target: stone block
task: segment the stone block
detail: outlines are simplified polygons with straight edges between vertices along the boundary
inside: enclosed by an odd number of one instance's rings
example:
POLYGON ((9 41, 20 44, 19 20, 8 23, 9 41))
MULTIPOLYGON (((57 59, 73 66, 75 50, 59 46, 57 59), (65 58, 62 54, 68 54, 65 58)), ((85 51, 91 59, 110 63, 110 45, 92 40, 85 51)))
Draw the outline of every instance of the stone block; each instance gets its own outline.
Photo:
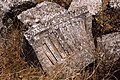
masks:
POLYGON ((73 0, 68 10, 71 11, 73 11, 83 6, 87 6, 89 12, 93 15, 95 15, 95 13, 97 13, 99 9, 100 11, 100 8, 102 4, 102 0, 73 0))
POLYGON ((91 15, 87 9, 86 5, 79 8, 74 11, 66 11, 65 9, 54 3, 48 2, 44 2, 42 3, 37 5, 36 7, 23 12, 23 13, 18 16, 18 17, 23 23, 27 25, 26 21, 28 18, 29 22, 30 20, 31 26, 28 31, 26 31, 24 35, 25 35, 26 38, 33 47, 36 52, 37 56, 43 67, 43 68, 48 70, 49 69, 57 64, 68 64, 70 68, 71 66, 74 68, 81 69, 83 68, 94 61, 95 60, 94 58, 92 48, 93 50, 94 46, 92 39, 92 35, 91 31, 92 25, 91 21, 92 21, 91 15), (32 14, 30 13, 35 12, 31 15, 29 16, 28 17, 26 13, 32 14), (37 18, 38 20, 39 21, 35 22, 37 18), (33 16, 35 17, 33 18, 29 18, 33 16), (70 61, 67 59, 71 58, 70 61), (78 64, 76 67, 75 64, 78 64), (40 7, 37 7, 38 6, 40 7), (22 17, 23 16, 25 17, 22 17), (72 65, 73 64, 75 65, 72 65))
POLYGON ((120 57, 120 32, 114 32, 116 33, 106 34, 108 35, 103 35, 101 39, 100 37, 98 38, 97 39, 98 43, 98 47, 99 47, 101 51, 100 55, 102 56, 100 57, 104 56, 104 59, 113 60, 115 61, 119 59, 120 57))

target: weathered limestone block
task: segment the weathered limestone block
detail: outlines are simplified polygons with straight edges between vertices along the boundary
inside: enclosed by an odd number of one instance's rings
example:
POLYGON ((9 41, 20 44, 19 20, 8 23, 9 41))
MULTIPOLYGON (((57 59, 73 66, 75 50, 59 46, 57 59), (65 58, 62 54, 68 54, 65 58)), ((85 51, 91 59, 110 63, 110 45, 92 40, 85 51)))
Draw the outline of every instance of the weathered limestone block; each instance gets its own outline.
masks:
POLYGON ((29 30, 25 32, 25 36, 26 38, 33 47, 36 52, 38 58, 42 65, 44 69, 47 69, 59 63, 63 63, 62 64, 66 63, 71 66, 68 67, 74 66, 72 67, 74 68, 81 69, 89 64, 94 61, 94 57, 92 54, 92 50, 91 46, 94 47, 92 40, 89 39, 92 39, 89 33, 92 34, 90 28, 91 30, 91 15, 89 14, 86 6, 81 7, 81 8, 78 9, 77 8, 75 13, 71 11, 67 11, 58 5, 54 3, 48 2, 44 2, 40 4, 39 4, 34 8, 28 10, 19 15, 18 18, 26 24, 26 20, 29 20, 32 26, 31 26, 29 30), (28 17, 26 13, 30 13, 30 15, 32 11, 33 12, 35 13, 28 17), (70 56, 71 57, 70 62, 67 60, 70 56), (35 16, 34 18, 30 18, 31 16, 35 16), (26 17, 21 17, 24 15, 26 17), (75 64, 78 64, 76 67, 75 64), (38 19, 38 21, 35 20, 38 19), (37 7, 38 6, 40 7, 37 7))
POLYGON ((102 4, 102 0, 73 0, 68 10, 70 11, 74 11, 74 10, 83 6, 87 6, 90 13, 92 13, 94 16, 96 12, 97 14, 98 9, 99 11, 102 4))
POLYGON ((100 48, 101 52, 100 54, 102 58, 102 55, 105 59, 112 60, 116 61, 117 60, 120 58, 120 32, 114 32, 116 33, 108 34, 101 37, 103 38, 99 38, 97 39, 98 43, 98 48, 100 48))
POLYGON ((58 16, 60 14, 64 14, 66 10, 62 7, 61 6, 56 4, 57 3, 47 2, 49 1, 46 1, 42 2, 43 3, 37 5, 37 6, 27 10, 21 13, 18 17, 18 19, 20 19, 24 24, 29 25, 30 25, 30 26, 35 24, 40 23, 44 24, 55 16, 58 16))

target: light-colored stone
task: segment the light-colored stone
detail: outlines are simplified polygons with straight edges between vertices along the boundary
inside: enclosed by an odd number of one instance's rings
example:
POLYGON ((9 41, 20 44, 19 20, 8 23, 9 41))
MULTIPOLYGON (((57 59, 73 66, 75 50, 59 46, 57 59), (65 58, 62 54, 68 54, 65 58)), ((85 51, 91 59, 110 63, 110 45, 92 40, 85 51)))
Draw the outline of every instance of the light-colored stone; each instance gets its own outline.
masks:
POLYGON ((33 0, 1 0, 0 2, 0 6, 2 6, 1 10, 2 9, 4 11, 11 9, 9 8, 15 5, 16 3, 17 5, 22 2, 27 1, 36 2, 33 0))
POLYGON ((0 9, 0 30, 1 28, 2 26, 3 28, 2 19, 3 13, 0 9))
POLYGON ((110 0, 111 7, 118 8, 120 8, 120 0, 110 0))
POLYGON ((94 14, 98 12, 98 9, 99 11, 102 4, 102 0, 73 0, 68 10, 71 11, 73 11, 77 9, 78 8, 79 8, 83 6, 87 6, 90 13, 94 15, 96 15, 94 14))
POLYGON ((0 25, 2 28, 3 26, 2 21, 2 17, 3 18, 5 13, 9 11, 11 8, 11 7, 15 7, 15 5, 18 5, 26 1, 35 2, 34 0, 0 0, 0 25), (2 25, 2 26, 1 26, 1 25, 2 25))
POLYGON ((87 7, 85 6, 80 7, 82 8, 76 9, 76 12, 72 11, 66 11, 65 9, 54 3, 48 2, 44 2, 40 4, 39 4, 34 8, 28 10, 19 15, 18 17, 24 24, 28 24, 26 22, 26 20, 29 20, 31 25, 30 29, 24 33, 26 38, 33 47, 36 52, 37 56, 39 60, 42 64, 44 69, 48 69, 53 66, 60 63, 64 64, 68 64, 70 68, 71 66, 74 68, 81 69, 94 61, 94 57, 92 53, 92 48, 94 48, 94 45, 91 39, 92 35, 91 30, 92 25, 91 21, 91 15, 87 9, 87 7), (71 57, 70 62, 68 61, 69 57, 71 57), (27 15, 26 13, 32 14, 33 15, 27 15), (75 67, 75 64, 80 64, 76 66, 75 67), (29 18, 33 16, 35 17, 33 18, 29 18), (74 65, 72 65, 73 63, 74 65), (23 16, 25 17, 22 17, 23 16))
POLYGON ((43 23, 41 24, 45 23, 51 19, 55 16, 58 16, 60 14, 64 14, 66 10, 62 7, 59 5, 58 4, 46 1, 42 2, 42 3, 37 5, 37 6, 27 10, 27 11, 22 12, 18 17, 18 19, 20 19, 24 24, 28 25, 32 25, 38 23, 43 23))
POLYGON ((107 59, 116 61, 117 60, 120 58, 120 32, 115 32, 115 33, 104 35, 101 37, 103 38, 99 38, 97 39, 98 43, 98 47, 100 48, 101 52, 100 54, 102 58, 102 55, 104 55, 105 61, 107 59))
POLYGON ((2 21, 2 16, 3 18, 4 11, 2 9, 3 7, 0 3, 0 30, 3 26, 2 21))

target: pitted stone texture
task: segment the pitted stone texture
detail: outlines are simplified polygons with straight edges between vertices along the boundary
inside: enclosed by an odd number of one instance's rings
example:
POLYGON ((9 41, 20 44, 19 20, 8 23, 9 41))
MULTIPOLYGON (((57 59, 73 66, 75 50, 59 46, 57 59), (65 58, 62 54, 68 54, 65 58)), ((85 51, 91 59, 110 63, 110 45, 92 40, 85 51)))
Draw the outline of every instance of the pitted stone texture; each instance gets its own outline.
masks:
POLYGON ((5 11, 5 12, 11 9, 9 8, 15 6, 13 5, 18 5, 23 2, 27 1, 36 2, 33 0, 1 0, 0 2, 1 10, 5 11))
POLYGON ((2 9, 2 5, 0 5, 0 29, 3 27, 2 18, 4 14, 4 11, 2 9))
MULTIPOLYGON (((55 16, 54 18, 47 22, 45 23, 48 25, 56 25, 70 20, 71 19, 78 17, 84 18, 86 15, 87 12, 88 14, 88 10, 86 6, 83 6, 78 9, 75 10, 77 11, 67 11, 63 14, 58 15, 60 16, 55 16)), ((89 16, 91 16, 90 14, 89 16)))
POLYGON ((110 3, 111 7, 118 8, 120 8, 120 0, 110 0, 110 3))
MULTIPOLYGON (((53 14, 53 15, 57 13, 59 15, 56 15, 50 19, 42 20, 44 18, 44 16, 42 17, 40 16, 41 19, 37 23, 35 22, 34 21, 37 17, 39 15, 32 15, 36 17, 36 18, 33 19, 32 25, 29 30, 25 32, 25 36, 26 38, 33 47, 36 52, 37 56, 39 60, 42 64, 45 70, 46 69, 47 69, 58 63, 66 63, 68 64, 71 66, 75 66, 74 68, 80 69, 86 66, 94 61, 94 57, 92 54, 92 48, 95 45, 91 44, 92 43, 93 43, 91 39, 92 39, 90 35, 88 34, 93 34, 90 32, 91 26, 92 28, 91 23, 91 16, 88 12, 87 8, 85 6, 75 10, 79 12, 70 11, 70 12, 63 10, 65 9, 59 10, 62 8, 55 9, 55 8, 52 10, 57 10, 57 12, 53 14), (69 57, 73 58, 72 63, 67 62, 67 58, 69 57), (77 63, 79 67, 78 68, 74 65, 72 65, 71 64, 75 64, 77 63), (91 46, 92 45, 92 47, 91 46)), ((46 11, 46 8, 48 8, 48 6, 45 6, 46 2, 42 2, 44 3, 40 4, 41 6, 43 5, 45 7, 40 7, 36 9, 42 10, 47 13, 45 15, 45 16, 48 14, 50 13, 46 11)), ((48 4, 52 4, 54 3, 47 2, 48 4)), ((49 17, 51 16, 50 14, 49 17)), ((24 19, 26 20, 25 17, 24 19)), ((28 20, 30 20, 32 21, 31 19, 28 20)), ((51 5, 49 6, 51 7, 51 5)), ((39 11, 38 12, 39 14, 39 11)))
POLYGON ((44 24, 45 23, 54 17, 60 15, 60 14, 64 14, 66 10, 62 7, 59 5, 58 4, 46 1, 43 2, 39 4, 35 7, 31 9, 28 9, 28 10, 21 13, 18 17, 24 24, 28 25, 32 25, 37 23, 41 23, 44 24))
MULTIPOLYGON (((40 15, 42 16, 39 15, 35 15, 33 14, 35 17, 39 18, 39 17, 40 16, 40 18, 42 19, 38 19, 39 21, 37 23, 33 21, 37 20, 35 19, 37 18, 29 18, 32 16, 26 16, 28 15, 24 13, 24 12, 19 15, 18 18, 20 16, 22 17, 18 19, 22 19, 21 20, 25 25, 26 23, 26 21, 30 21, 31 23, 31 27, 25 34, 25 35, 28 40, 31 40, 32 37, 36 35, 35 34, 39 33, 41 31, 42 32, 46 29, 47 29, 51 27, 57 28, 56 24, 57 25, 58 25, 67 21, 68 21, 73 18, 78 17, 84 18, 86 13, 88 13, 87 7, 85 6, 82 7, 77 10, 79 12, 75 13, 71 11, 70 12, 66 11, 65 11, 63 15, 62 13, 56 16, 55 16, 49 20, 47 19, 43 21, 41 20, 43 19, 45 14, 42 15, 44 16, 40 15), (80 15, 81 14, 83 15, 80 15)), ((27 13, 36 12, 35 9, 36 8, 32 9, 31 9, 27 11, 27 13)), ((47 13, 46 14, 46 15, 51 13, 48 12, 46 12, 47 11, 45 10, 49 8, 46 6, 46 9, 45 8, 43 8, 43 12, 45 12, 47 13)), ((61 13, 59 11, 59 8, 56 13, 54 12, 55 14, 57 13, 61 13)), ((38 9, 38 13, 42 13, 39 11, 38 9)), ((93 26, 89 25, 90 28, 93 26)), ((52 2, 47 2, 48 4, 52 2)), ((87 16, 90 17, 90 16, 91 15, 87 16)), ((49 14, 48 16, 50 16, 49 14)), ((86 20, 88 20, 87 18, 86 20)))
POLYGON ((102 0, 73 0, 68 10, 71 11, 73 11, 77 9, 78 8, 79 8, 83 6, 87 6, 90 13, 94 15, 96 14, 94 13, 98 13, 97 12, 100 8, 102 4, 102 0))
MULTIPOLYGON (((48 29, 46 26, 46 28, 42 25, 39 25, 39 30, 40 29, 37 34, 33 32, 34 33, 34 37, 33 35, 30 40, 28 39, 30 43, 36 51, 37 53, 38 58, 44 67, 45 68, 51 67, 51 66, 56 64, 57 63, 64 63, 67 57, 68 57, 72 56, 73 60, 70 62, 79 64, 79 67, 77 68, 82 68, 86 66, 95 60, 92 54, 92 48, 90 46, 90 42, 88 41, 89 39, 85 30, 85 26, 84 19, 80 18, 74 18, 70 20, 54 26, 50 25, 49 25, 48 29), (40 28, 41 26, 43 27, 41 28, 40 28)), ((33 27, 31 27, 26 33, 26 34, 31 33, 33 27)), ((34 31, 37 32, 37 31, 38 30, 34 31)), ((33 28, 36 29, 38 28, 33 28)), ((73 66, 75 65, 70 65, 73 66)))
MULTIPOLYGON (((107 60, 107 59, 116 61, 117 60, 120 58, 120 32, 114 32, 116 33, 108 34, 101 37, 103 38, 99 38, 97 39, 98 43, 98 47, 99 47, 101 51, 100 55, 105 55, 104 56, 105 60, 107 60)), ((101 56, 101 57, 102 57, 103 56, 101 56)))
POLYGON ((2 21, 3 11, 0 10, 0 28, 3 27, 2 21))
MULTIPOLYGON (((92 49, 96 48, 94 46, 91 29, 92 29, 92 17, 90 13, 89 14, 86 6, 84 6, 76 10, 76 13, 73 12, 75 11, 71 12, 73 11, 67 12, 69 11, 64 12, 64 14, 59 14, 58 16, 54 16, 52 20, 51 18, 50 20, 45 22, 41 21, 41 19, 39 19, 40 21, 38 23, 34 23, 33 21, 34 21, 34 19, 32 20, 30 19, 29 19, 32 23, 33 22, 33 23, 30 29, 25 33, 25 35, 27 39, 28 41, 29 39, 31 46, 33 43, 32 44, 33 40, 32 38, 37 34, 41 32, 43 32, 49 29, 50 28, 58 29, 57 28, 59 27, 55 25, 57 25, 62 24, 69 21, 69 20, 73 19, 74 21, 74 18, 82 18, 84 20, 85 28, 86 32, 87 32, 86 36, 88 36, 88 39, 91 45, 90 45, 92 49)), ((25 19, 20 21, 22 21, 26 20, 27 17, 26 16, 23 18, 25 19)), ((24 14, 19 14, 22 15, 24 14)))

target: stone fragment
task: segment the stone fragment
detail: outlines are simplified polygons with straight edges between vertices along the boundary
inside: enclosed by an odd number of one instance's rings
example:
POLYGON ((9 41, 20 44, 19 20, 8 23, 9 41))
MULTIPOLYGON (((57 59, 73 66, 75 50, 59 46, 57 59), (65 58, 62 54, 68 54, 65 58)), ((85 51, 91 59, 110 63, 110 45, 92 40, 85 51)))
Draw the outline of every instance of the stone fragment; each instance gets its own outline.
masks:
MULTIPOLYGON (((0 29, 1 29, 1 27, 3 27, 3 24, 2 24, 2 16, 3 16, 3 12, 0 10, 0 29)), ((1 9, 1 8, 0 8, 1 9)))
POLYGON ((102 4, 102 0, 73 0, 68 10, 71 11, 73 11, 77 9, 78 8, 79 8, 83 6, 87 6, 90 13, 94 15, 96 14, 94 13, 98 13, 97 12, 100 8, 102 4))
POLYGON ((18 19, 20 19, 24 24, 28 25, 32 25, 38 23, 43 23, 41 24, 45 23, 51 19, 55 16, 58 16, 60 14, 64 14, 66 10, 62 7, 59 5, 58 4, 46 1, 42 2, 42 3, 37 5, 37 6, 27 10, 27 11, 22 12, 18 17, 18 19))
MULTIPOLYGON (((11 37, 15 36, 16 38, 16 34, 20 31, 15 32, 15 35, 12 35, 12 31, 14 34, 14 30, 17 30, 13 28, 15 28, 19 29, 20 30, 26 30, 26 26, 25 28, 23 24, 20 20, 17 19, 17 15, 21 13, 21 12, 26 10, 32 7, 36 6, 37 3, 36 2, 32 2, 32 0, 2 0, 2 1, 0 0, 0 40, 3 44, 5 40, 6 39, 10 40, 12 39, 11 37), (19 27, 19 28, 17 27, 18 25, 19 27), (10 5, 7 4, 12 4, 10 5), (6 8, 7 7, 9 8, 6 8)), ((21 49, 22 47, 21 54, 18 56, 20 56, 29 64, 27 65, 32 65, 32 66, 41 68, 43 70, 35 53, 33 48, 32 47, 25 38, 21 39, 21 38, 19 39, 22 40, 22 44, 21 49)), ((22 37, 23 36, 18 36, 18 37, 22 37)), ((13 42, 15 42, 14 40, 13 42)), ((18 51, 19 53, 19 50, 18 51)))
POLYGON ((44 2, 40 4, 39 4, 34 8, 27 10, 29 11, 24 12, 17 17, 25 24, 28 24, 25 22, 27 19, 31 22, 31 26, 29 30, 24 33, 26 34, 24 34, 26 38, 33 47, 36 52, 38 58, 40 62, 41 62, 44 69, 48 69, 55 65, 60 63, 64 64, 65 63, 69 65, 70 68, 71 66, 76 69, 81 69, 94 61, 94 57, 92 53, 92 47, 94 47, 94 45, 91 39, 91 30, 90 30, 92 26, 91 25, 91 16, 88 11, 86 6, 84 6, 76 10, 76 12, 72 11, 67 11, 58 5, 54 3, 48 2, 44 2), (31 11, 35 13, 30 16, 34 16, 35 17, 31 19, 29 15, 28 17, 26 13, 30 13, 31 15, 31 11), (70 56, 71 58, 70 62, 67 60, 70 56), (26 17, 21 17, 24 15, 26 17), (78 64, 76 67, 75 64, 78 64), (38 8, 36 7, 39 6, 38 8), (35 20, 38 19, 40 20, 35 20), (73 64, 75 65, 72 65, 73 64))
POLYGON ((18 4, 26 1, 36 2, 33 0, 1 0, 0 2, 0 6, 2 6, 2 8, 1 8, 3 11, 10 10, 10 7, 13 7, 15 5, 20 5, 18 4))
POLYGON ((2 22, 2 18, 4 14, 4 11, 2 9, 3 7, 0 3, 0 37, 3 35, 1 34, 5 32, 2 30, 2 26, 3 28, 4 26, 2 22), (3 31, 3 32, 2 33, 2 31, 3 31))
POLYGON ((7 28, 10 28, 10 25, 13 24, 14 24, 14 29, 15 27, 18 28, 15 26, 20 25, 17 23, 20 23, 20 20, 18 20, 17 15, 19 15, 21 12, 36 6, 37 3, 35 2, 27 1, 23 1, 25 2, 21 2, 17 4, 14 4, 14 6, 10 6, 10 9, 6 10, 7 11, 2 10, 3 7, 4 9, 4 6, 2 6, 1 10, 3 12, 2 19, 1 17, 3 25, 7 28))
POLYGON ((120 0, 110 0, 110 3, 111 7, 118 8, 120 8, 120 0))
POLYGON ((98 39, 97 37, 98 44, 98 48, 100 48, 101 52, 100 54, 102 58, 103 56, 106 61, 107 59, 110 60, 114 60, 115 61, 119 59, 120 57, 120 32, 114 32, 116 33, 106 34, 108 35, 103 35, 101 39, 100 36, 98 39))

